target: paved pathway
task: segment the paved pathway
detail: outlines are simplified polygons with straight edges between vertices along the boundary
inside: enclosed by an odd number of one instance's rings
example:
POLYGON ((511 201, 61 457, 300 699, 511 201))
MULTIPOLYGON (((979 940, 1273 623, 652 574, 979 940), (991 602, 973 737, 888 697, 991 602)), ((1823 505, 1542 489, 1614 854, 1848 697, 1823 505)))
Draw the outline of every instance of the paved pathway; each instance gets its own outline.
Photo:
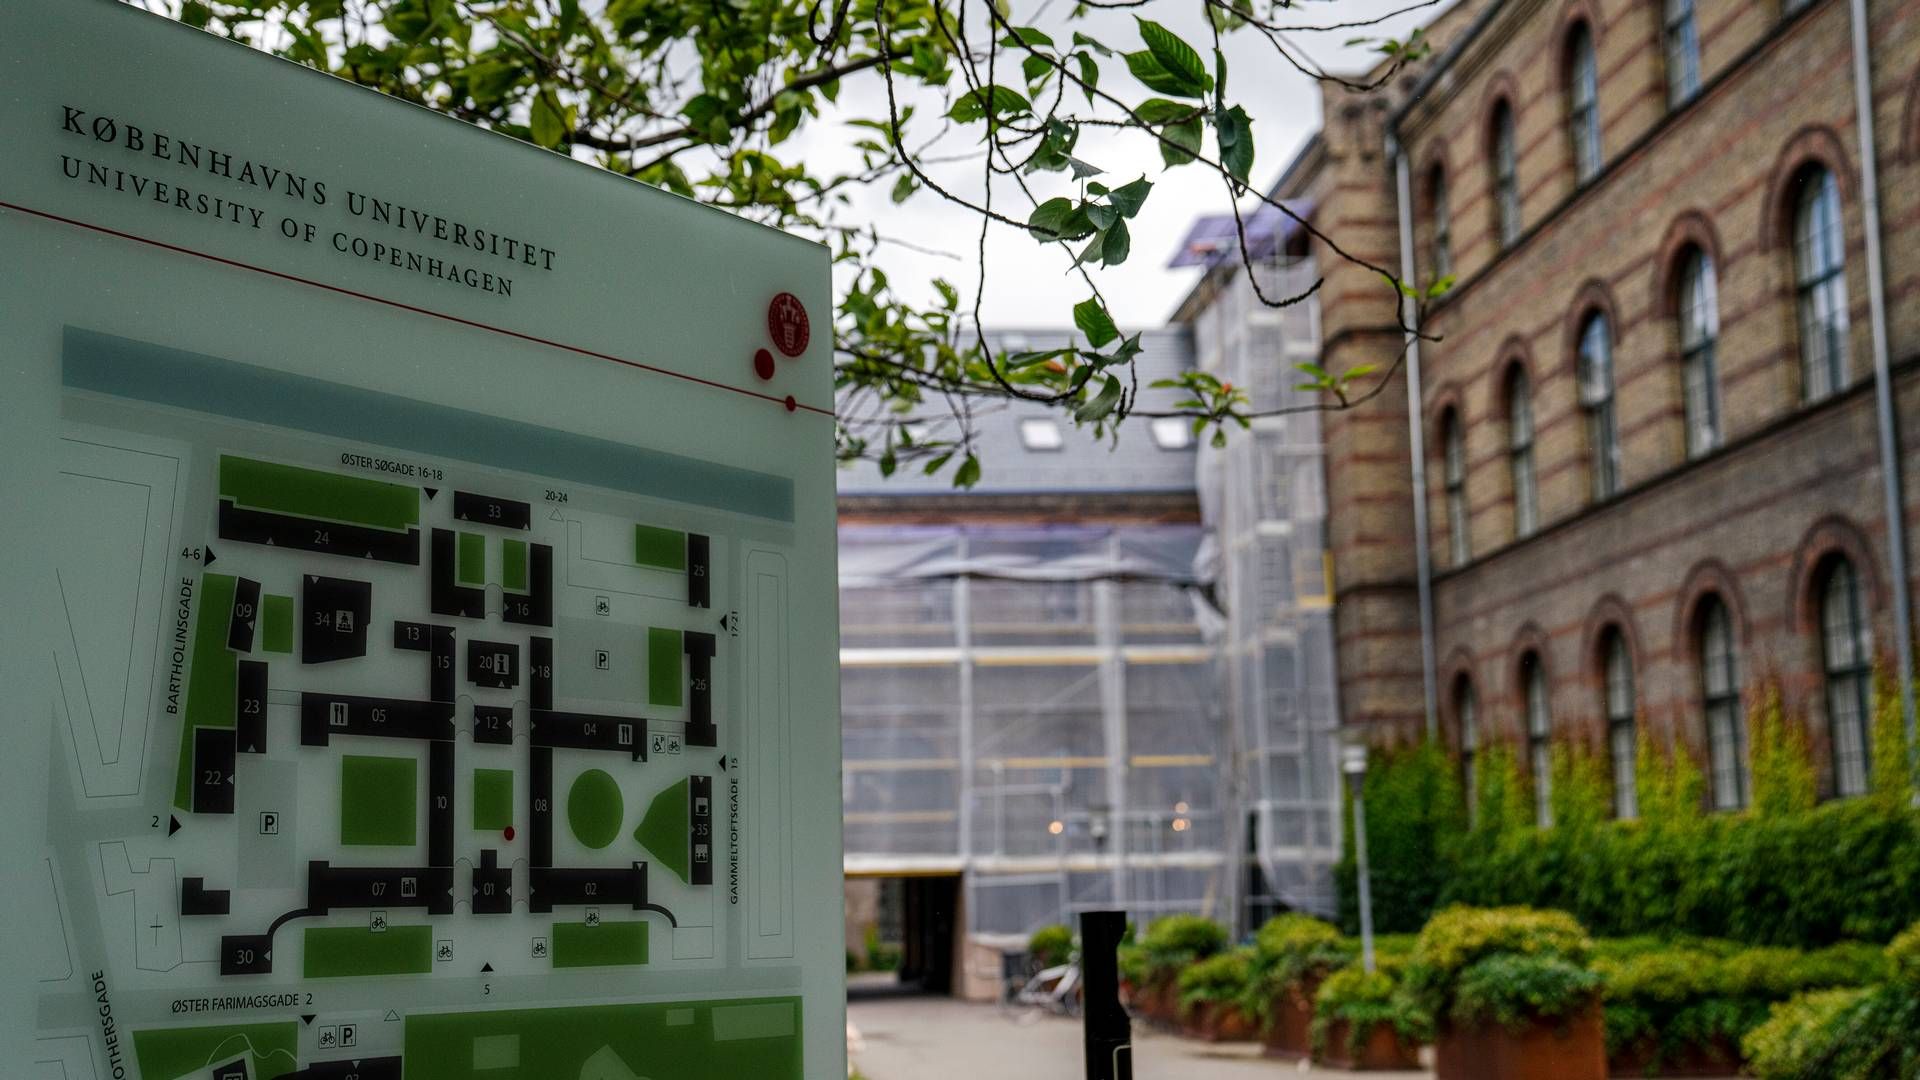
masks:
MULTIPOLYGON (((852 1062, 867 1080, 1074 1080, 1082 1075, 1081 1031, 1077 1022, 1048 1016, 1018 1023, 991 1005, 974 1005, 937 997, 885 997, 850 1001, 849 1018, 860 1037, 852 1062)), ((1312 1069, 1260 1058, 1254 1044, 1211 1045, 1143 1031, 1135 1025, 1135 1076, 1142 1080, 1287 1080, 1350 1080, 1355 1074, 1312 1069)), ((1370 1078, 1422 1078, 1426 1073, 1369 1073, 1370 1078)))

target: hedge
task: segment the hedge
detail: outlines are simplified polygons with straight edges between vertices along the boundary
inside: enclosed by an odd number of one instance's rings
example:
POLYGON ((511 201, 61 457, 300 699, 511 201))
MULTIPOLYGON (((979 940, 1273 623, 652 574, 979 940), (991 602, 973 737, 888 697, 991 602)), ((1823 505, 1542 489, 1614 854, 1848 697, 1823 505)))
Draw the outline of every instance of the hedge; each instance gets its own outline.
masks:
POLYGON ((1920 923, 1916 923, 1886 948, 1882 981, 1872 987, 1815 991, 1774 1007, 1768 1021, 1749 1033, 1741 1045, 1755 1075, 1763 1080, 1912 1080, 1920 1075, 1920 923))
MULTIPOLYGON (((1413 932, 1446 905, 1527 906, 1568 911, 1598 935, 1722 938, 1749 944, 1811 948, 1847 940, 1885 941, 1920 918, 1920 810, 1915 809, 1897 696, 1883 673, 1875 708, 1872 794, 1815 805, 1813 775, 1800 725, 1784 714, 1777 692, 1764 687, 1750 697, 1752 809, 1737 813, 1706 813, 1701 769, 1687 752, 1662 753, 1643 738, 1637 757, 1639 820, 1609 821, 1609 781, 1597 755, 1563 745, 1554 749, 1553 827, 1536 829, 1528 784, 1511 749, 1496 743, 1483 747, 1476 761, 1476 807, 1469 827, 1454 759, 1433 745, 1375 753, 1365 784, 1375 926, 1383 932, 1413 932)), ((1352 934, 1358 924, 1351 828, 1347 856, 1337 869, 1342 927, 1352 934)))
POLYGON ((1610 1056, 1640 1051, 1655 1070, 1667 1061, 1684 1059, 1691 1050, 1718 1047, 1737 1049, 1745 1036, 1767 1020, 1772 1005, 1808 991, 1862 986, 1882 980, 1889 966, 1878 947, 1851 942, 1812 952, 1770 947, 1752 948, 1725 941, 1682 941, 1664 944, 1646 938, 1597 942, 1595 968, 1602 978, 1607 1048, 1610 1056))

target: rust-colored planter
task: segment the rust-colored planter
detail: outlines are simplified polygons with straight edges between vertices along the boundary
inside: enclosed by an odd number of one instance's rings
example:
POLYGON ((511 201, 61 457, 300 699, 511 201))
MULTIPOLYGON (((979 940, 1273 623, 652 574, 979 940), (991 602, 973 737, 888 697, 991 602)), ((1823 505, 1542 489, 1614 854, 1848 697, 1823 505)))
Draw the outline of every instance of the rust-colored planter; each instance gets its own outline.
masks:
POLYGON ((1314 998, 1322 977, 1308 976, 1299 984, 1275 995, 1270 1004, 1268 1024, 1263 1034, 1263 1054, 1269 1057, 1296 1059, 1308 1057, 1312 1051, 1311 1029, 1314 1012, 1314 998))
POLYGON ((1334 1020, 1328 1026, 1324 1052, 1317 1059, 1317 1063, 1328 1067, 1357 1071, 1380 1070, 1414 1070, 1419 1068, 1418 1047, 1403 1039, 1390 1023, 1377 1023, 1372 1026, 1356 1052, 1349 1045, 1350 1028, 1346 1021, 1334 1020))
POLYGON ((1228 1003, 1202 1002, 1187 1010, 1184 1019, 1183 1034, 1207 1042, 1241 1042, 1253 1040, 1257 1034, 1257 1026, 1238 1005, 1228 1003))
POLYGON ((1610 1076, 1621 1077, 1698 1078, 1734 1076, 1739 1072, 1743 1063, 1737 1047, 1730 1041, 1721 1039, 1688 1047, 1680 1053, 1659 1061, 1657 1044, 1651 1038, 1634 1044, 1611 1056, 1607 1062, 1610 1076))
POLYGON ((1131 1012, 1137 1019, 1164 1024, 1177 1022, 1177 994, 1170 980, 1155 979, 1143 986, 1132 986, 1127 997, 1131 1012))
POLYGON ((1517 1033, 1495 1024, 1471 1029, 1443 1029, 1436 1042, 1436 1080, 1605 1080, 1608 1076, 1601 1008, 1596 1004, 1573 1016, 1537 1022, 1517 1033))

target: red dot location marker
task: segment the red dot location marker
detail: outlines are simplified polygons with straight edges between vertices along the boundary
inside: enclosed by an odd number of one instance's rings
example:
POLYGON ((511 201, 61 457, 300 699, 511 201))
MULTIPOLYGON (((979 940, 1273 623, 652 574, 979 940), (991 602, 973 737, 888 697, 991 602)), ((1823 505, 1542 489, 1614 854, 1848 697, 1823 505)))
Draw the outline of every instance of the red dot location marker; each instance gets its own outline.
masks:
POLYGON ((513 826, 509 825, 503 829, 503 836, 504 840, 510 842, 514 840, 515 836, 515 830, 513 826))
POLYGON ((771 380, 775 373, 775 362, 771 353, 765 347, 756 351, 753 358, 754 371, 761 380, 771 380))
POLYGON ((804 306, 792 293, 782 292, 771 301, 767 313, 768 331, 776 347, 784 355, 790 358, 800 356, 806 349, 810 340, 810 321, 804 306))
POLYGON ((796 411, 797 407, 796 399, 792 395, 788 395, 784 401, 785 408, 790 413, 796 411))

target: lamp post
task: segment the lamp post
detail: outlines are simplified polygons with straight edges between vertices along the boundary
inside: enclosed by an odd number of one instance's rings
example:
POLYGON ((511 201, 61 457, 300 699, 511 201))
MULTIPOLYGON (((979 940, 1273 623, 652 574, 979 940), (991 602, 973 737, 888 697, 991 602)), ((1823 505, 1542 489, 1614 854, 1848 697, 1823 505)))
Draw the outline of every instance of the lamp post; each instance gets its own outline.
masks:
POLYGON ((1359 911, 1362 942, 1363 969, 1370 974, 1375 971, 1375 957, 1364 799, 1364 780, 1368 762, 1368 748, 1364 741, 1350 737, 1341 747, 1342 770, 1351 786, 1359 911))

